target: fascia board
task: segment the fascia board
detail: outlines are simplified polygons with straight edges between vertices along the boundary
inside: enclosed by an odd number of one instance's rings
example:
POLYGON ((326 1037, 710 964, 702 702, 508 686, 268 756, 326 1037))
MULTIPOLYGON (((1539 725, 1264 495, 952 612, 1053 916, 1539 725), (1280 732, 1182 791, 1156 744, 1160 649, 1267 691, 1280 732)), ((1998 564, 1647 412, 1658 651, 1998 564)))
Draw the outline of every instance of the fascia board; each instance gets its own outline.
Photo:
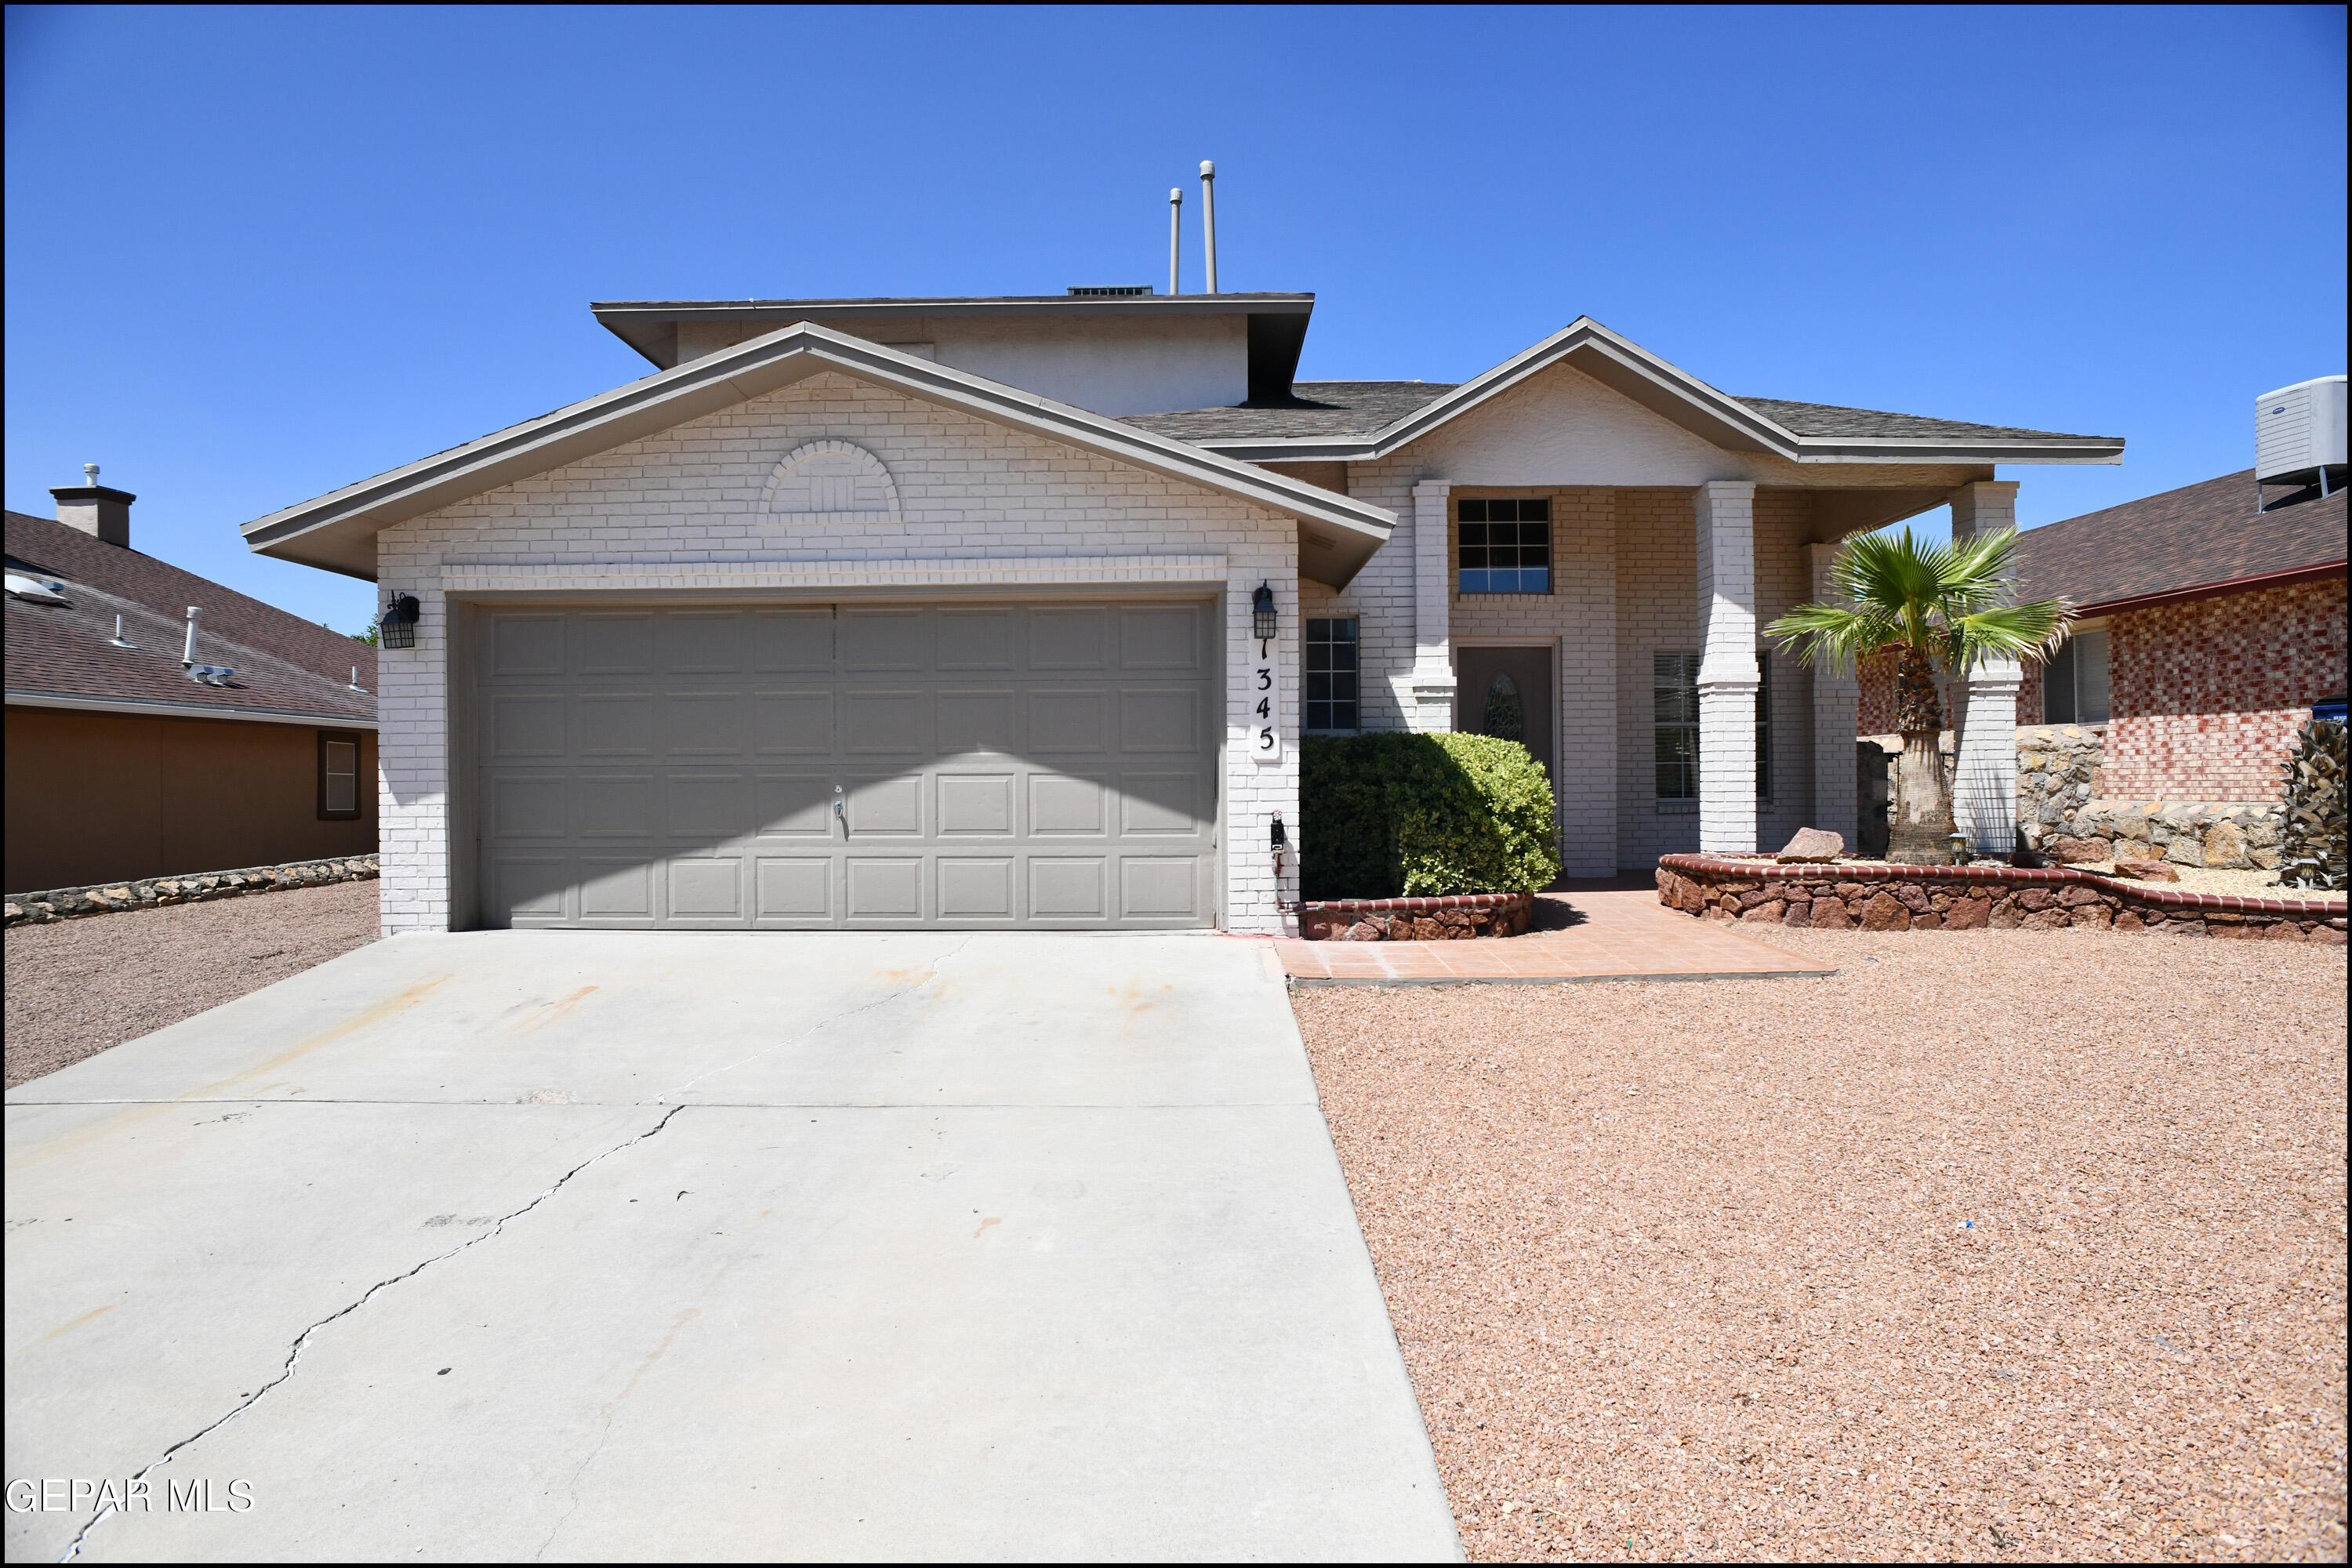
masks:
POLYGON ((1069 445, 1382 542, 1396 522, 1386 511, 1208 451, 809 323, 796 323, 246 524, 241 531, 252 550, 373 578, 352 569, 351 548, 291 547, 323 531, 375 533, 381 528, 764 394, 829 368, 837 368, 1069 445))
POLYGON ((95 699, 11 689, 4 692, 6 706, 158 717, 224 720, 299 725, 330 729, 376 731, 378 721, 339 714, 310 713, 295 710, 242 709, 123 699, 95 699))
POLYGON ((1801 463, 2074 465, 2118 465, 2124 460, 2125 442, 2059 444, 2039 442, 1856 440, 1839 437, 1801 438, 1795 460, 1801 463))

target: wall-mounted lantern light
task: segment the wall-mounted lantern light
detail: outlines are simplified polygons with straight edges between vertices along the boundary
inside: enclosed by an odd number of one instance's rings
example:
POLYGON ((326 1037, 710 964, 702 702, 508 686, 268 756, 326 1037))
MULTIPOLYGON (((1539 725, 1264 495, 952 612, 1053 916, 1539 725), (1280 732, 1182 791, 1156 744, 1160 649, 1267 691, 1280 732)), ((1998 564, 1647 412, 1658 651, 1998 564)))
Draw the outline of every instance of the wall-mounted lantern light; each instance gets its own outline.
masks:
POLYGON ((1273 639, 1277 634, 1277 620, 1274 594, 1269 584, 1262 583, 1253 595, 1254 630, 1255 637, 1262 642, 1273 639))
POLYGON ((388 601, 378 621, 379 639, 382 647, 389 648, 412 648, 415 645, 416 626, 420 617, 420 605, 416 597, 409 595, 394 595, 388 601))

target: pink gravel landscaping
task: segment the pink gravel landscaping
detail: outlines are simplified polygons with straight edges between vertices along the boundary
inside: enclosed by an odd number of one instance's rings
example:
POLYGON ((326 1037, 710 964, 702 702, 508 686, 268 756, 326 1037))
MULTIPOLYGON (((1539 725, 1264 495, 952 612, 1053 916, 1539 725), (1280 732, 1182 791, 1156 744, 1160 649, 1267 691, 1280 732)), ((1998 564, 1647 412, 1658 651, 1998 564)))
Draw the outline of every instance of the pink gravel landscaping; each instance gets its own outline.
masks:
POLYGON ((1472 1558, 2343 1559, 2346 1552, 2346 964, 2344 950, 2074 931, 1824 932, 1763 927, 1759 939, 1840 973, 1829 979, 1592 985, 1301 989, 1294 999, 1329 1121, 1472 1558))
POLYGON ((363 880, 8 928, 5 933, 5 1082, 9 1089, 281 980, 377 939, 379 882, 363 880))

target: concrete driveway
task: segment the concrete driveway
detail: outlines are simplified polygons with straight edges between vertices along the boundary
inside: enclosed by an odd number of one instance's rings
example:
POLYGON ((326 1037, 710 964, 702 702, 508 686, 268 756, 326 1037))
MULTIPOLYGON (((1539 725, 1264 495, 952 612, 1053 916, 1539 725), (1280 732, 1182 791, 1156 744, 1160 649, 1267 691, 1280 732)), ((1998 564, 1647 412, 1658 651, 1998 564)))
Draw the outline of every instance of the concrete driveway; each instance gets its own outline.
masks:
POLYGON ((89 1559, 1457 1558, 1460 1545, 1277 975, 1265 944, 1213 936, 486 932, 394 938, 22 1088, 6 1096, 7 1557, 89 1559), (89 1487, 136 1479, 148 1500, 116 1510, 89 1487))

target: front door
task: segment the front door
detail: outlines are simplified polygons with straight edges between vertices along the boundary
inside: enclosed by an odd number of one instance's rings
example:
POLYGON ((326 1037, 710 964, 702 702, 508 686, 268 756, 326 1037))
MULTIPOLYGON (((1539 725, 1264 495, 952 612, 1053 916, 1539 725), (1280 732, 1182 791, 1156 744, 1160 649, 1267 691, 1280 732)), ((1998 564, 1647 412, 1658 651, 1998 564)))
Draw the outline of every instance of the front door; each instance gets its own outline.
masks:
POLYGON ((1547 647, 1465 647, 1457 648, 1455 730, 1521 742, 1548 774, 1554 776, 1554 712, 1550 648, 1547 647))

